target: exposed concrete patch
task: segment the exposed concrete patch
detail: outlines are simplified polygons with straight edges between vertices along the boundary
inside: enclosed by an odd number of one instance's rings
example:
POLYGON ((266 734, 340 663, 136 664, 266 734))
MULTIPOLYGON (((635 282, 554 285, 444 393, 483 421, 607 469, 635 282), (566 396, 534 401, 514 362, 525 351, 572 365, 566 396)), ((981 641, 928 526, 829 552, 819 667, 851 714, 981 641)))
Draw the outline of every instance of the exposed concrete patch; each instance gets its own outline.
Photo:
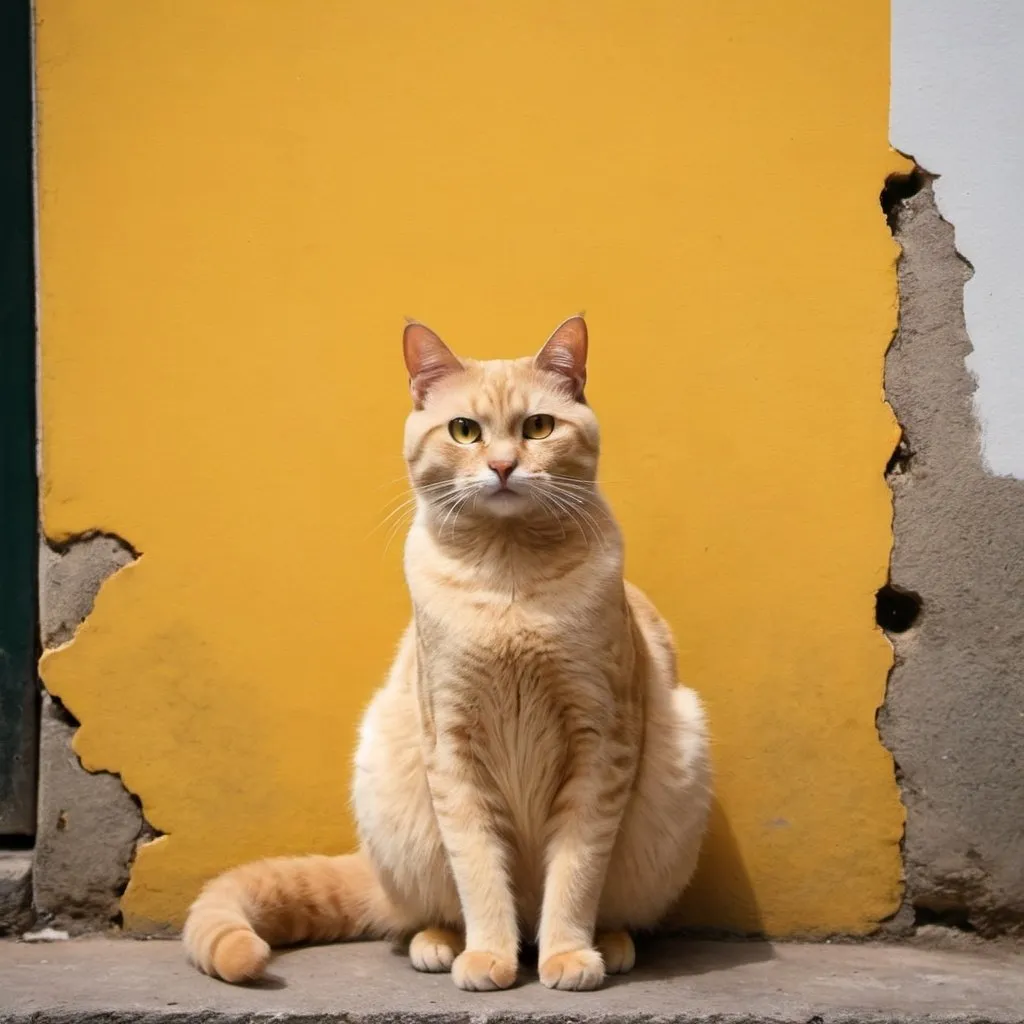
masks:
MULTIPOLYGON (((34 904, 42 919, 74 933, 110 926, 119 920, 119 899, 125 888, 138 841, 149 836, 137 801, 125 790, 116 774, 85 772, 71 745, 78 723, 54 698, 44 694, 41 716, 39 804, 33 883, 34 904)), ((131 547, 116 537, 95 533, 55 546, 43 542, 40 554, 41 631, 45 649, 66 644, 91 611, 99 589, 109 576, 138 557, 131 547)))
POLYGON ((905 852, 907 898, 919 924, 938 922, 974 928, 984 935, 1024 932, 1024 481, 988 475, 983 468, 979 429, 971 409, 975 383, 964 362, 972 347, 965 328, 962 289, 973 271, 956 252, 953 227, 940 217, 928 179, 918 171, 920 192, 900 197, 889 219, 903 250, 899 265, 900 327, 886 360, 886 393, 905 434, 887 473, 894 497, 894 547, 891 565, 892 598, 879 611, 895 650, 895 663, 878 728, 895 759, 907 813, 905 852), (916 613, 904 600, 908 596, 919 602, 916 613))
POLYGON ((0 935, 19 935, 33 923, 31 872, 32 870, 32 854, 28 851, 0 851, 0 935))
POLYGON ((39 562, 40 624, 44 648, 54 648, 71 640, 78 627, 90 613, 102 583, 117 570, 136 560, 138 555, 130 545, 115 536, 96 532, 74 538, 60 544, 41 543, 39 562))
POLYGON ((137 804, 114 774, 85 772, 71 746, 77 724, 49 695, 44 696, 41 716, 39 809, 33 885, 35 909, 50 923, 74 933, 111 926, 119 917, 119 899, 126 885, 135 849, 143 830, 142 816, 137 804))

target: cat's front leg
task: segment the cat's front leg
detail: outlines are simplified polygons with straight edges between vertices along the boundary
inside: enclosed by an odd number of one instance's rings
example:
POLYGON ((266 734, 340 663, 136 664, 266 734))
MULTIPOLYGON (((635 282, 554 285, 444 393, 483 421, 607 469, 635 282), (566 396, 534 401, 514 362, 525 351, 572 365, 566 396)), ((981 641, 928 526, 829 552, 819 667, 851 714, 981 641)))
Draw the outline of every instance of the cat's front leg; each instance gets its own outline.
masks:
POLYGON ((437 818, 461 902, 465 927, 465 949, 455 959, 450 971, 458 988, 471 991, 485 991, 508 988, 516 982, 519 943, 517 913, 507 865, 508 850, 495 828, 498 810, 476 777, 466 731, 460 728, 447 728, 438 722, 437 738, 428 762, 428 779, 437 818))
POLYGON ((540 979, 546 987, 564 990, 588 990, 598 988, 605 978, 605 965, 594 940, 599 904, 610 857, 635 775, 635 755, 620 735, 605 737, 592 727, 579 727, 570 738, 570 774, 556 798, 548 824, 547 865, 539 934, 540 979))

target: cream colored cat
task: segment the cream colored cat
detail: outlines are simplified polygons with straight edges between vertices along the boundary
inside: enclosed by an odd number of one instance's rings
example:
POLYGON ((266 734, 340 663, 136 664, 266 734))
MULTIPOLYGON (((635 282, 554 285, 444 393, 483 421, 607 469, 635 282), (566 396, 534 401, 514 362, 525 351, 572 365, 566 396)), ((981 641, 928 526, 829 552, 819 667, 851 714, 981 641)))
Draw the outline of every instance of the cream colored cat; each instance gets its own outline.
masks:
POLYGON ((631 930, 652 928, 671 907, 693 874, 708 812, 710 787, 705 720, 696 694, 678 685, 671 631, 642 593, 624 581, 620 532, 595 483, 599 445, 597 420, 584 399, 588 331, 581 316, 561 324, 535 359, 483 362, 460 360, 426 326, 409 324, 403 341, 414 406, 405 430, 405 453, 417 507, 406 545, 405 570, 415 612, 387 680, 366 711, 355 763, 354 801, 362 847, 355 856, 269 859, 231 871, 209 883, 191 909, 183 937, 189 956, 204 971, 234 983, 262 975, 273 945, 310 941, 411 935, 411 962, 418 971, 451 971, 456 986, 475 991, 509 988, 516 980, 520 939, 538 941, 540 981, 552 989, 589 990, 635 964, 631 930))

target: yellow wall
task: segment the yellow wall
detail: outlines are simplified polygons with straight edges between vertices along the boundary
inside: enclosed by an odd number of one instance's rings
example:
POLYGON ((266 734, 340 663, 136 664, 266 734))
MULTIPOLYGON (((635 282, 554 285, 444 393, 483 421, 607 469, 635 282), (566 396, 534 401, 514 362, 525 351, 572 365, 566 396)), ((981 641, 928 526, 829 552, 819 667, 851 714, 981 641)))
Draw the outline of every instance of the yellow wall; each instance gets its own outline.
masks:
POLYGON ((406 613, 397 542, 375 527, 400 486, 399 438, 407 401, 398 343, 404 314, 425 319, 469 355, 530 353, 563 316, 586 307, 593 341, 591 396, 606 430, 605 480, 630 542, 630 574, 656 598, 679 632, 683 673, 706 696, 714 729, 720 806, 688 914, 693 921, 780 933, 863 931, 898 906, 902 815, 890 761, 874 730, 891 654, 873 623, 873 593, 886 577, 890 508, 882 471, 897 434, 881 392, 882 357, 895 323, 894 249, 877 198, 894 158, 886 143, 888 7, 884 0, 850 3, 645 0, 395 0, 38 0, 45 531, 55 539, 99 527, 127 538, 143 556, 109 582, 75 641, 44 659, 44 680, 82 722, 75 746, 87 767, 119 772, 163 837, 140 851, 123 905, 131 928, 176 922, 204 877, 260 853, 349 848, 348 765, 358 713, 384 671, 406 613))

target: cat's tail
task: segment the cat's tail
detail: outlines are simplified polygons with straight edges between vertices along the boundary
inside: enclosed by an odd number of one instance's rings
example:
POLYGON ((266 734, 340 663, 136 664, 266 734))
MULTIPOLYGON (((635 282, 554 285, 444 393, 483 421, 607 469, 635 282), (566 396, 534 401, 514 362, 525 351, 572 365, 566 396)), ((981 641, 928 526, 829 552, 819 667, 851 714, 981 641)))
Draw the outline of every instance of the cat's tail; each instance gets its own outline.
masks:
POLYGON ((343 856, 280 857, 250 863, 224 873, 207 884, 190 909, 182 935, 188 958, 203 972, 235 984, 262 977, 273 947, 305 941, 382 938, 397 930, 397 917, 364 853, 343 856))

